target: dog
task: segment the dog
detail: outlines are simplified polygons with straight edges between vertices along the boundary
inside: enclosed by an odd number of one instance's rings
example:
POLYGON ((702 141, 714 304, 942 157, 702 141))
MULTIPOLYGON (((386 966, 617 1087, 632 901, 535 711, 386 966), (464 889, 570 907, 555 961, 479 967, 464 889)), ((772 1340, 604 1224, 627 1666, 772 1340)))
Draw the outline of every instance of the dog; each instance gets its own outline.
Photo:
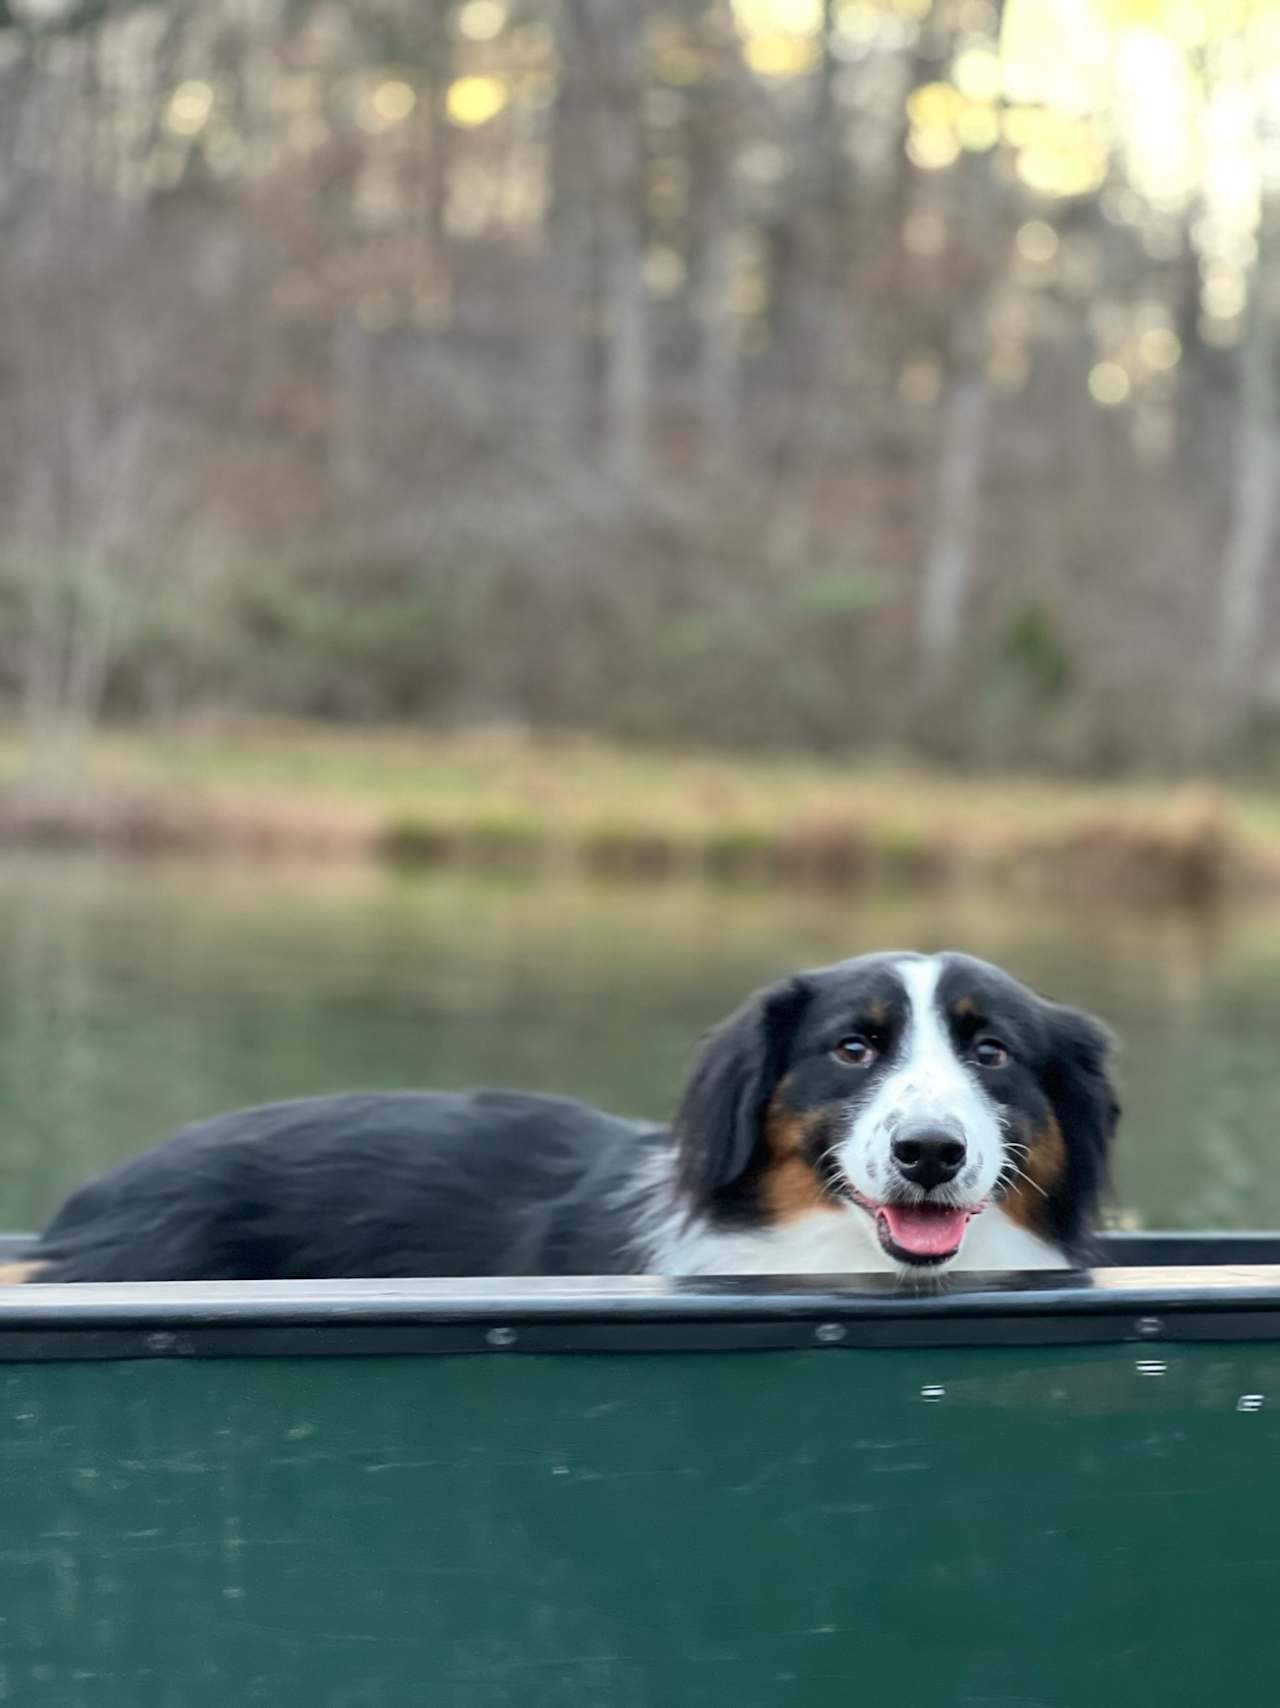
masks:
POLYGON ((193 1125, 75 1190, 29 1252, 0 1277, 11 1281, 80 1282, 281 1278, 659 1273, 671 1275, 884 1272, 915 1279, 956 1271, 1059 1270, 1086 1259, 1119 1110, 1108 1068, 1112 1037, 1091 1015, 1045 1000, 996 967, 962 954, 873 953, 797 974, 758 992, 708 1036, 670 1126, 616 1117, 567 1099, 508 1091, 372 1093, 305 1098, 220 1115, 193 1125))

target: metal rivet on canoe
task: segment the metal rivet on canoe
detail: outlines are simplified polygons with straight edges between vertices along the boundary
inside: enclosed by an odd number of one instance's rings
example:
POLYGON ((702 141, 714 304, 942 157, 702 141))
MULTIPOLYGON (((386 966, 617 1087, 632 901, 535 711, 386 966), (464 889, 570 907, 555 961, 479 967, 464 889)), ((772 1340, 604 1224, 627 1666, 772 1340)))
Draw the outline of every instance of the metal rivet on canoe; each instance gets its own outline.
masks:
POLYGON ((920 1391, 921 1398, 926 1401, 935 1402, 942 1400, 945 1396, 945 1386, 934 1384, 923 1386, 920 1391))
POLYGON ((1264 1403, 1264 1396, 1260 1394, 1242 1394, 1237 1400, 1235 1409, 1239 1412, 1256 1412, 1262 1410, 1264 1403))
POLYGON ((1154 1316, 1146 1316, 1136 1319, 1136 1333, 1143 1338, 1154 1338, 1160 1336, 1164 1330, 1164 1325, 1161 1318, 1154 1316))
POLYGON ((845 1326, 838 1322, 823 1322, 816 1326, 814 1332, 814 1339, 823 1344, 834 1344, 845 1340, 847 1332, 845 1326))
POLYGON ((487 1331, 485 1337, 488 1344, 498 1349, 509 1348, 517 1342, 517 1333, 513 1328, 502 1326, 504 1327, 495 1327, 487 1331))
POLYGON ((1162 1361, 1154 1360, 1137 1361, 1136 1367, 1137 1373, 1144 1376, 1163 1376, 1167 1371, 1167 1364, 1162 1361))

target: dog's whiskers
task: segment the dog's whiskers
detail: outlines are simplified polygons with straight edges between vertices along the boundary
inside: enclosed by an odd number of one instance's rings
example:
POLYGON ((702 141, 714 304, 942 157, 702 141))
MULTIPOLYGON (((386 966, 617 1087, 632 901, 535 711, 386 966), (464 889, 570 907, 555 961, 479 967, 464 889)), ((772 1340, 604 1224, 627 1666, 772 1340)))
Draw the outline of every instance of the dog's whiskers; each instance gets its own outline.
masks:
POLYGON ((1014 1162, 1008 1160, 1002 1172, 1017 1178, 1029 1185, 1047 1200, 1050 1194, 1035 1180, 1014 1162))

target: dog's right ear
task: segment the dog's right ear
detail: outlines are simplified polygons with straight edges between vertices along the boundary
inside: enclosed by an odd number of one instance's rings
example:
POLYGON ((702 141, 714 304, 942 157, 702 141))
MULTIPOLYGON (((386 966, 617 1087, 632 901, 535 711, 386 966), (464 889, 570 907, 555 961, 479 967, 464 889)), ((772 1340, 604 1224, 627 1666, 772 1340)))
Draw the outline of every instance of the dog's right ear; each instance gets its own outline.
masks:
POLYGON ((758 992, 710 1034, 689 1078, 673 1123, 677 1144, 677 1181, 686 1198, 702 1203, 740 1178, 748 1169, 763 1140, 764 1117, 772 1094, 786 1067, 788 1049, 797 1024, 810 998, 806 981, 795 976, 758 992))

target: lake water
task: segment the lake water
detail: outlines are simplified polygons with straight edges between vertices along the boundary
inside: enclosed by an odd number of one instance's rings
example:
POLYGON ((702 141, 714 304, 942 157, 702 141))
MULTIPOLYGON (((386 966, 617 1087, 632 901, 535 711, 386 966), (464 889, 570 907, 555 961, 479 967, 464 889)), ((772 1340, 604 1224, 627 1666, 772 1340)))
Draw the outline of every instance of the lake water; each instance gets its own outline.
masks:
POLYGON ((74 1181, 188 1120, 239 1104, 335 1089, 497 1083, 569 1092, 627 1113, 668 1115, 697 1035, 760 983, 784 971, 879 947, 961 948, 995 959, 1048 994, 1093 1008, 1121 1033, 1125 1116, 1117 1173, 1117 1209, 1136 1226, 1280 1227, 1280 908, 1205 916, 957 894, 889 898, 669 886, 621 887, 561 880, 507 881, 456 874, 406 875, 371 867, 264 866, 8 856, 0 869, 4 1025, 0 1032, 0 1082, 7 1118, 0 1172, 0 1227, 36 1226, 74 1181))

